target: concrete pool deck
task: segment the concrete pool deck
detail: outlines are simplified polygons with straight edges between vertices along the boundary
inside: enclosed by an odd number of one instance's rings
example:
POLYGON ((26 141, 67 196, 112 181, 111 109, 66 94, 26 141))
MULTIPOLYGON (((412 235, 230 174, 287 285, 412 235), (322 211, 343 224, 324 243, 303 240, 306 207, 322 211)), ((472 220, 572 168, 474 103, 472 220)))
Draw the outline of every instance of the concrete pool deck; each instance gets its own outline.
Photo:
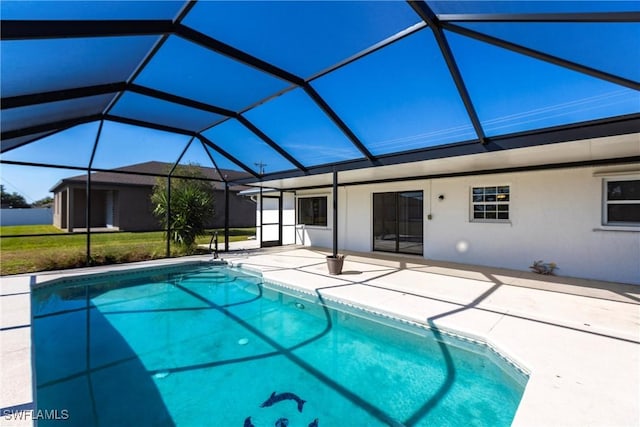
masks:
MULTIPOLYGON (((640 286, 540 275, 526 272, 431 261, 419 257, 347 252, 342 276, 330 276, 327 272, 324 249, 285 247, 266 250, 220 254, 232 264, 261 272, 265 279, 334 301, 364 307, 383 314, 480 338, 498 349, 530 372, 530 378, 513 424, 519 426, 640 426, 640 286)), ((0 347, 2 354, 0 393, 0 406, 3 410, 0 425, 31 425, 31 421, 20 422, 4 416, 6 410, 34 409, 32 388, 30 286, 59 277, 94 272, 123 271, 144 266, 157 266, 211 259, 206 256, 17 276, 1 278, 1 301, 0 347)))

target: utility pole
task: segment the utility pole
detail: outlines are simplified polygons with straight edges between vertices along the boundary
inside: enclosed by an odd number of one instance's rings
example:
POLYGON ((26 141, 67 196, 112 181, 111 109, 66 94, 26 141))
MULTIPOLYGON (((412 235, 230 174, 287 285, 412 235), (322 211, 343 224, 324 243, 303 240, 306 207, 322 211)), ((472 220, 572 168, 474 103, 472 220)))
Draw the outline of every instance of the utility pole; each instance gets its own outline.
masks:
POLYGON ((267 164, 262 162, 263 161, 258 161, 260 162, 255 162, 254 165, 258 166, 260 175, 264 175, 264 170, 266 165, 267 167, 267 164))

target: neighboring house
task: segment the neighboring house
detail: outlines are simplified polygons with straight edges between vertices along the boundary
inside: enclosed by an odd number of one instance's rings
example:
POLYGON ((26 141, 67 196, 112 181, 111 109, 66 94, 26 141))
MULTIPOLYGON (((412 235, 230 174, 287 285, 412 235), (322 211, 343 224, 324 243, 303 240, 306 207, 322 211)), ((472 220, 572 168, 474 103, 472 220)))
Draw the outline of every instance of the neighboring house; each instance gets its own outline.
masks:
MULTIPOLYGON (((138 231, 157 230, 161 228, 159 221, 152 213, 153 209, 150 198, 157 177, 148 175, 138 175, 134 173, 153 174, 166 174, 171 165, 160 162, 147 162, 114 169, 126 173, 108 172, 96 172, 91 174, 91 228, 110 228, 123 231, 138 231)), ((75 228, 86 228, 86 188, 87 174, 62 179, 51 190, 54 194, 54 205, 53 226, 71 231, 75 228)), ((229 226, 237 228, 255 226, 255 201, 237 194, 246 187, 229 185, 229 226)), ((224 227, 225 199, 223 182, 211 182, 214 186, 215 214, 206 226, 213 228, 224 227)), ((200 168, 205 177, 221 180, 219 174, 212 168, 200 168)), ((221 170, 228 180, 234 180, 246 175, 237 171, 221 170)))

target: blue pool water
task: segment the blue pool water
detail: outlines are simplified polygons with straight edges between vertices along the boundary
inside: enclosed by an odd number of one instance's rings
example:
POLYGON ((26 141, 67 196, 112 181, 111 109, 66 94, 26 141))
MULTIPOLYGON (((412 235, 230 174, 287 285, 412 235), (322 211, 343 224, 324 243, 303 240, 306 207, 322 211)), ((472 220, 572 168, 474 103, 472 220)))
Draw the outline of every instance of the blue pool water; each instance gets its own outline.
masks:
POLYGON ((483 346, 464 344, 437 331, 403 326, 398 329, 352 312, 337 311, 311 301, 309 297, 279 292, 276 286, 263 284, 261 278, 225 267, 196 265, 191 267, 62 283, 33 292, 33 323, 38 409, 66 409, 70 418, 63 421, 40 421, 40 425, 58 424, 84 426, 274 426, 280 418, 288 419, 290 427, 316 425, 323 426, 510 426, 524 389, 526 377, 483 346), (276 398, 267 402, 275 390, 276 398), (297 399, 307 401, 299 407, 297 399))

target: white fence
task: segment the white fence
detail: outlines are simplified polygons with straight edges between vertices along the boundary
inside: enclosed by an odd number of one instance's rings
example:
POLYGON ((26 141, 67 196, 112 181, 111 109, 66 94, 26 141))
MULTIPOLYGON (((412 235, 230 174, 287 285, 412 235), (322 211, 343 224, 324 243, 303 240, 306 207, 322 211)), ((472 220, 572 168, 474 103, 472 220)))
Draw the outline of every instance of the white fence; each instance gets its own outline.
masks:
POLYGON ((49 208, 18 208, 14 209, 0 209, 0 226, 21 225, 37 225, 46 224, 50 225, 53 224, 53 209, 49 208))

